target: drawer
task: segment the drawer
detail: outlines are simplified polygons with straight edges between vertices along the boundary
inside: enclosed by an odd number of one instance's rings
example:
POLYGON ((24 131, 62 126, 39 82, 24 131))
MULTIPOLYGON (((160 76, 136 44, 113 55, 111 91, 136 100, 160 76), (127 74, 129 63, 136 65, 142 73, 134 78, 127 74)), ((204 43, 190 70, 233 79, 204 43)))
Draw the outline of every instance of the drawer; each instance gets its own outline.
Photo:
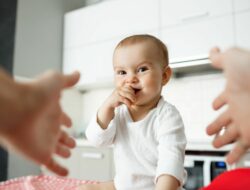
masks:
POLYGON ((113 156, 112 149, 110 148, 104 148, 84 147, 77 147, 72 156, 74 161, 74 157, 76 157, 78 169, 78 174, 77 178, 88 180, 93 180, 104 181, 113 179, 112 173, 113 174, 112 168, 113 170, 113 156))
POLYGON ((212 17, 216 17, 228 14, 232 14, 232 0, 220 0, 218 4, 217 0, 179 0, 171 1, 173 0, 160 0, 160 11, 161 27, 172 25, 180 24, 189 22, 193 22, 199 20, 204 20, 212 17))
MULTIPOLYGON (((64 166, 68 168, 69 172, 69 173, 68 177, 73 178, 84 180, 103 181, 105 181, 113 179, 114 174, 113 157, 113 153, 112 148, 99 148, 84 146, 80 146, 82 147, 77 147, 71 151, 71 157, 67 159, 65 159, 57 157, 55 159, 64 166)), ((55 174, 42 167, 41 169, 43 174, 50 175, 55 175, 55 174)))

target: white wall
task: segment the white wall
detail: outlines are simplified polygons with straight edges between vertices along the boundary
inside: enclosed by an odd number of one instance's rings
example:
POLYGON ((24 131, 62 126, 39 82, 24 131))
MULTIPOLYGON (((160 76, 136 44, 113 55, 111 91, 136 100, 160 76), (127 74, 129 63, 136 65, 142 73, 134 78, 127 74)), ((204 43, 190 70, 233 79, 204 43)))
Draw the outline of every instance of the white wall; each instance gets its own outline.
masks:
MULTIPOLYGON (((62 63, 63 26, 63 17, 65 12, 84 6, 86 4, 85 0, 41 0, 43 1, 35 0, 19 0, 18 2, 16 26, 15 46, 14 61, 14 75, 28 77, 32 77, 46 70, 51 69, 61 71, 62 63)), ((40 173, 40 170, 38 166, 23 158, 12 154, 10 154, 9 159, 8 178, 12 178, 27 175, 35 175, 40 173)), ((78 117, 71 114, 74 118, 78 117)), ((70 106, 68 110, 71 110, 70 106)))
POLYGON ((64 8, 62 0, 52 0, 54 1, 46 0, 41 1, 35 0, 19 0, 18 3, 17 17, 15 46, 14 67, 14 74, 21 76, 32 77, 48 69, 61 70, 62 51, 63 19, 63 14, 64 8))

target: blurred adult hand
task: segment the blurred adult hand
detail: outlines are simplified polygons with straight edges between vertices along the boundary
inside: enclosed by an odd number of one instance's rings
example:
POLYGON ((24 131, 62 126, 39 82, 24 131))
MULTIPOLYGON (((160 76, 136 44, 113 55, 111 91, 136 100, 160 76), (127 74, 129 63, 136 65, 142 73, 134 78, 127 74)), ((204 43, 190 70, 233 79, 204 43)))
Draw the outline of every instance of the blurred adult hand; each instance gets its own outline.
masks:
POLYGON ((74 86, 78 81, 80 76, 78 72, 69 75, 65 75, 55 72, 48 72, 42 75, 33 81, 24 83, 16 82, 10 80, 8 75, 2 72, 0 76, 1 88, 0 100, 1 104, 0 113, 0 143, 9 150, 19 153, 23 155, 37 163, 46 167, 59 175, 67 175, 67 169, 60 165, 53 159, 53 155, 56 154, 65 158, 70 156, 70 148, 75 147, 75 141, 63 130, 63 126, 70 127, 72 123, 70 119, 63 111, 60 105, 60 94, 62 90, 74 86))
POLYGON ((220 147, 224 145, 228 144, 232 142, 236 142, 235 146, 232 150, 227 156, 227 162, 231 164, 239 160, 243 154, 247 151, 250 146, 250 52, 242 49, 236 48, 229 49, 225 52, 221 53, 218 48, 213 48, 210 53, 210 58, 214 67, 218 68, 223 70, 226 80, 226 85, 224 91, 214 100, 213 104, 213 108, 217 110, 221 108, 225 105, 227 105, 226 110, 207 127, 207 133, 210 135, 216 135, 213 144, 216 147, 220 147), (220 135, 220 131, 224 128, 224 133, 220 135))

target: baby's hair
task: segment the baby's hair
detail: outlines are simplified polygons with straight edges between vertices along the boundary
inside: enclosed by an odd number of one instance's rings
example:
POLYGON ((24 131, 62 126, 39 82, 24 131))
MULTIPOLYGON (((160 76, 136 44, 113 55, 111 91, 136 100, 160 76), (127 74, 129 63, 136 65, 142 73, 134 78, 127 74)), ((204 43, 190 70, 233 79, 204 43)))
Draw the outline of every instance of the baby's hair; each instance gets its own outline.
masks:
POLYGON ((126 45, 131 45, 147 41, 147 40, 152 42, 159 48, 159 52, 162 57, 164 63, 166 63, 165 67, 166 66, 168 66, 169 62, 168 51, 166 46, 162 41, 155 37, 151 35, 145 34, 141 34, 137 35, 133 35, 125 38, 119 42, 115 49, 116 50, 121 47, 128 46, 126 45))

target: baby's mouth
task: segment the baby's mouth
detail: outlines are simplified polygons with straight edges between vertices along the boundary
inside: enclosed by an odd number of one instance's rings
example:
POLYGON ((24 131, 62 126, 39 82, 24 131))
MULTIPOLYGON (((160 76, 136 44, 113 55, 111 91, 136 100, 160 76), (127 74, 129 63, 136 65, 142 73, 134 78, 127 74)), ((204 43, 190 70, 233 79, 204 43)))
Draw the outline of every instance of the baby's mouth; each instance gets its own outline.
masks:
POLYGON ((135 94, 136 94, 142 89, 135 88, 133 88, 135 94))

